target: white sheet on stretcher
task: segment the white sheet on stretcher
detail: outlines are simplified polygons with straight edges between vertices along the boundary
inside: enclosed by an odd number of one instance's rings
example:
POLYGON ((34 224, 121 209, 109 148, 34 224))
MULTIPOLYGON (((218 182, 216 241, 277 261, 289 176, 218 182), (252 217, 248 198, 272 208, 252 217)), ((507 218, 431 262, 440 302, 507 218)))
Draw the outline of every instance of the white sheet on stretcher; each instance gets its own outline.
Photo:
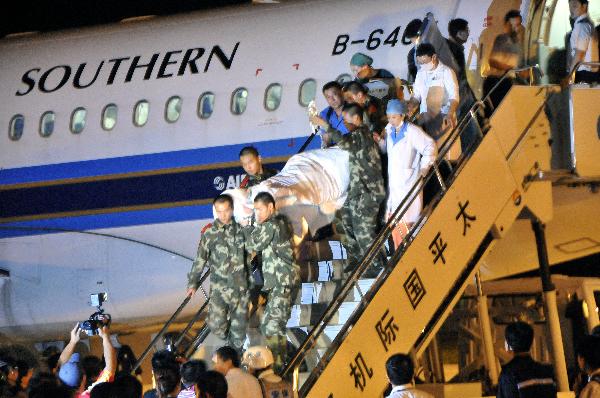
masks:
POLYGON ((332 221, 335 211, 341 207, 345 201, 349 180, 348 152, 335 147, 330 148, 312 150, 292 156, 281 171, 276 175, 249 189, 229 189, 222 193, 231 195, 234 199, 234 216, 238 222, 252 214, 253 200, 259 192, 268 192, 272 194, 276 201, 278 211, 287 215, 292 222, 297 235, 301 235, 303 217, 312 233, 332 221))

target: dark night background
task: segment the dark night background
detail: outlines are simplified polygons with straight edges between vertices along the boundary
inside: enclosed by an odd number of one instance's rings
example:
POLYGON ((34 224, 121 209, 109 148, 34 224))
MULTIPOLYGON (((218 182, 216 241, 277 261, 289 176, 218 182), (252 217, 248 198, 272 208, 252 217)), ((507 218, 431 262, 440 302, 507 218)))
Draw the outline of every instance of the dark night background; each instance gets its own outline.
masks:
POLYGON ((13 33, 33 31, 50 31, 115 22, 125 18, 147 15, 166 15, 199 10, 203 10, 251 2, 251 0, 100 0, 23 0, 5 4, 0 21, 0 37, 13 33))

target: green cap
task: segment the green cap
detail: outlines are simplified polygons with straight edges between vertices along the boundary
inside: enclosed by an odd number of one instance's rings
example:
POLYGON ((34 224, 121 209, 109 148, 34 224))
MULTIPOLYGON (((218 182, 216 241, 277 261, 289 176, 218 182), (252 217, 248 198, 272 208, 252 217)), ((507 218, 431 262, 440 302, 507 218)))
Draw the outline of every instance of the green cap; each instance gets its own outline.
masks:
POLYGON ((352 57, 350 61, 351 66, 352 65, 359 66, 369 65, 369 66, 373 63, 373 59, 370 57, 362 53, 355 53, 352 57))

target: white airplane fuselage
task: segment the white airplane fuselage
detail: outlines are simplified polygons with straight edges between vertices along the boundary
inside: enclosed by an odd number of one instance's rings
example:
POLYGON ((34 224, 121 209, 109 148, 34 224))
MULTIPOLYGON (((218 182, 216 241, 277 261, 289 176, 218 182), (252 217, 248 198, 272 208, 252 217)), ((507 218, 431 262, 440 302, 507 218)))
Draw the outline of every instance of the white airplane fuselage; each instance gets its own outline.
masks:
MULTIPOLYGON (((116 324, 131 327, 163 321, 184 298, 186 279, 202 227, 212 219, 211 200, 223 190, 238 187, 244 172, 238 164, 239 149, 250 144, 258 148, 265 162, 281 167, 286 158, 298 151, 310 133, 306 110, 299 100, 299 87, 308 79, 315 79, 317 108, 326 108, 320 87, 342 74, 349 74, 349 60, 356 51, 372 56, 375 66, 387 69, 400 78, 407 78, 407 54, 411 46, 401 41, 407 23, 432 11, 443 34, 450 18, 463 17, 470 22, 471 37, 465 47, 471 73, 479 67, 477 46, 483 29, 501 32, 500 20, 506 11, 522 3, 508 1, 501 7, 490 8, 491 1, 419 1, 376 0, 355 2, 333 1, 300 1, 274 5, 250 5, 147 20, 0 40, 0 91, 4 97, 0 111, 0 126, 9 127, 17 114, 25 124, 20 138, 13 141, 5 131, 0 137, 0 267, 10 275, 0 278, 0 334, 23 339, 40 339, 63 335, 75 321, 84 321, 93 309, 88 306, 89 294, 104 291, 110 296, 105 306, 116 324), (274 82, 282 85, 281 105, 271 112, 265 108, 265 91, 274 82), (232 93, 239 88, 247 89, 247 109, 240 115, 232 113, 232 93), (206 92, 214 94, 214 110, 208 119, 199 117, 199 98, 206 92), (175 95, 181 99, 180 114, 176 121, 166 121, 166 102, 175 95), (148 120, 142 127, 134 124, 134 108, 143 99, 149 104, 148 120), (102 114, 110 103, 117 107, 116 125, 109 131, 103 128, 102 114), (73 112, 80 107, 87 111, 83 131, 73 134, 71 123, 73 112), (53 132, 47 137, 40 136, 41 117, 47 112, 54 112, 53 132), (489 24, 489 14, 494 12, 495 24, 489 24)), ((319 147, 318 137, 309 148, 319 147)))

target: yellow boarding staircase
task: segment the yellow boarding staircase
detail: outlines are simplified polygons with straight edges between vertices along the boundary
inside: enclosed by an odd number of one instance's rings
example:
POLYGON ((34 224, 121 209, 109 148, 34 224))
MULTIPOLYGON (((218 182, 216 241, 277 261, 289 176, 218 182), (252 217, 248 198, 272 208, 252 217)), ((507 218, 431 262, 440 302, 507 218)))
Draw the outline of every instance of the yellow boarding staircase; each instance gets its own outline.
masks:
POLYGON ((478 110, 484 106, 477 103, 440 150, 440 156, 429 174, 418 182, 365 256, 361 264, 343 285, 286 368, 286 374, 292 374, 302 397, 379 397, 388 383, 384 366, 386 358, 397 352, 411 352, 418 356, 426 347, 477 271, 479 262, 491 248, 495 240, 501 238, 519 216, 530 215, 546 223, 552 215, 552 195, 550 182, 533 182, 537 173, 550 167, 549 126, 544 113, 546 90, 539 87, 515 86, 492 116, 484 134, 480 136, 455 164, 450 175, 443 178, 440 170, 446 154, 461 134, 479 126, 478 110), (367 291, 360 289, 362 276, 387 245, 393 229, 399 224, 405 211, 431 180, 439 182, 441 190, 425 208, 422 217, 411 230, 398 249, 390 256, 383 270, 367 291), (336 315, 341 305, 350 301, 347 296, 354 295, 357 288, 364 293, 351 314, 328 347, 323 347, 322 337, 331 324, 340 322, 336 315), (307 375, 300 374, 302 364, 317 364, 308 369, 307 375))

